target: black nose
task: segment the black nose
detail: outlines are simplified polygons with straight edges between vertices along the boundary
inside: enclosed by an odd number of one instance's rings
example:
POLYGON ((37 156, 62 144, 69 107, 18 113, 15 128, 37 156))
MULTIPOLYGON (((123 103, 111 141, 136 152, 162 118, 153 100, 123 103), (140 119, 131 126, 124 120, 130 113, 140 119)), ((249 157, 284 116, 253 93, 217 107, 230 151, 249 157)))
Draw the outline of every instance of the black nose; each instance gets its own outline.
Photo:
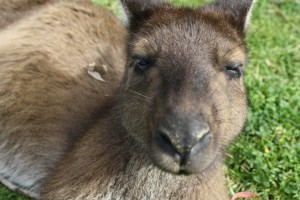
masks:
POLYGON ((174 157, 179 161, 184 162, 185 159, 192 154, 196 154, 200 152, 204 148, 207 146, 212 136, 210 132, 210 128, 208 124, 204 122, 200 122, 195 120, 193 121, 187 121, 183 124, 182 122, 178 124, 174 123, 170 126, 171 123, 163 123, 157 127, 156 138, 159 146, 167 153, 174 157))

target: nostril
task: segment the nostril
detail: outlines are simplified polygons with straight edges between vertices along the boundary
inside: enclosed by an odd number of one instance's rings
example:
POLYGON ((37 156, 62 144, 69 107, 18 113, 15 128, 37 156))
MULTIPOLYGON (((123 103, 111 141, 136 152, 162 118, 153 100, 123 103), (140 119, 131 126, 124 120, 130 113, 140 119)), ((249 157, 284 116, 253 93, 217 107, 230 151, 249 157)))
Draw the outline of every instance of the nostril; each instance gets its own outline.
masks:
POLYGON ((167 144, 171 146, 172 146, 172 142, 165 132, 159 131, 158 132, 158 133, 163 141, 167 144))
POLYGON ((199 139, 198 142, 195 143, 191 149, 190 153, 192 156, 197 154, 204 149, 207 148, 207 147, 211 141, 213 137, 212 133, 211 132, 207 132, 206 134, 202 136, 203 137, 199 139))
POLYGON ((208 143, 209 143, 209 142, 212 138, 213 136, 211 132, 207 132, 204 136, 203 134, 203 137, 198 141, 205 145, 208 143))
POLYGON ((157 136, 157 141, 160 147, 166 151, 172 154, 179 154, 179 153, 176 148, 176 142, 174 140, 174 136, 173 136, 167 131, 162 129, 158 129, 157 131, 156 138, 157 136))
POLYGON ((193 133, 193 138, 194 136, 196 140, 200 141, 208 135, 210 134, 210 128, 208 124, 206 123, 201 123, 193 133))

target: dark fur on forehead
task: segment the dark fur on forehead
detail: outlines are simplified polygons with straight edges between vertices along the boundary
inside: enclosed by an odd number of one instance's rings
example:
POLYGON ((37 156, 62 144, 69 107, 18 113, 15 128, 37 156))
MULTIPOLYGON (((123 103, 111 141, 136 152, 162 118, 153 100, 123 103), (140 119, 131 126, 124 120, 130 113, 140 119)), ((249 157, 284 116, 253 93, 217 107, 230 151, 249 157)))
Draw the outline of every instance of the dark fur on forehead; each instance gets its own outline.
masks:
MULTIPOLYGON (((211 4, 204 6, 200 7, 196 9, 205 13, 213 18, 221 18, 218 20, 226 21, 235 29, 236 29, 240 36, 244 38, 247 25, 247 21, 250 17, 252 7, 254 3, 254 0, 218 0, 211 4)), ((171 3, 166 3, 162 0, 121 0, 123 6, 128 17, 129 21, 129 26, 130 32, 136 32, 139 28, 139 26, 149 19, 156 11, 161 9, 168 8, 163 12, 159 12, 160 14, 165 13, 169 14, 171 8, 178 11, 183 10, 173 7, 171 3)))

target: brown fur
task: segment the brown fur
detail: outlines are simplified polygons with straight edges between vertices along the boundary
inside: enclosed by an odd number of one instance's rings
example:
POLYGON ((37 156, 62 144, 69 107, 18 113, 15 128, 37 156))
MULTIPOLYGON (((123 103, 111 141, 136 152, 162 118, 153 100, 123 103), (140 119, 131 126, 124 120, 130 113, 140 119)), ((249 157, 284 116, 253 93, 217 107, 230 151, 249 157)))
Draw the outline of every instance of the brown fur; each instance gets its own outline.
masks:
MULTIPOLYGON (((38 193, 41 182, 77 137, 87 129, 94 121, 95 117, 107 110, 106 105, 111 99, 114 84, 119 82, 123 69, 124 63, 123 59, 124 29, 116 18, 110 13, 87 2, 61 1, 61 3, 43 7, 14 27, 4 29, 0 34, 1 41, 0 46, 0 159, 0 175, 19 186, 38 193), (102 73, 102 77, 109 83, 97 81, 87 74, 87 66, 96 61, 96 70, 100 71, 104 64, 108 69, 107 74, 102 73)), ((26 1, 23 6, 28 6, 26 1)))
POLYGON ((129 18, 127 45, 127 63, 123 80, 120 81, 125 60, 122 56, 124 34, 122 29, 111 15, 86 3, 61 3, 47 7, 18 27, 6 30, 1 33, 7 38, 0 51, 5 52, 0 59, 0 75, 5 78, 0 80, 0 105, 5 105, 0 114, 0 147, 5 146, 0 151, 0 164, 8 166, 20 166, 28 171, 19 172, 19 176, 38 177, 34 187, 38 193, 39 184, 47 175, 48 177, 42 188, 41 199, 192 199, 218 200, 228 199, 222 168, 222 154, 227 145, 241 130, 246 117, 247 105, 242 73, 244 67, 240 67, 238 72, 232 66, 241 66, 246 64, 247 56, 244 40, 246 19, 253 2, 249 0, 219 0, 215 3, 195 9, 174 7, 159 0, 121 0, 129 18), (99 69, 104 64, 110 67, 104 78, 107 82, 98 82, 87 75, 85 66, 96 60, 99 69), (163 146, 158 142, 162 125, 169 124, 170 137, 162 142, 163 146), (209 130, 204 138, 197 138, 196 132, 203 130, 203 124, 208 126, 209 130), (60 162, 55 168, 55 164, 62 158, 60 162), (120 87, 113 87, 120 82, 120 87), (39 170, 39 177, 34 174, 39 170))
POLYGON ((42 6, 46 6, 44 5, 50 2, 52 2, 59 1, 57 0, 0 0, 0 29, 1 29, 21 19, 27 18, 27 16, 28 16, 34 12, 35 12, 42 6))

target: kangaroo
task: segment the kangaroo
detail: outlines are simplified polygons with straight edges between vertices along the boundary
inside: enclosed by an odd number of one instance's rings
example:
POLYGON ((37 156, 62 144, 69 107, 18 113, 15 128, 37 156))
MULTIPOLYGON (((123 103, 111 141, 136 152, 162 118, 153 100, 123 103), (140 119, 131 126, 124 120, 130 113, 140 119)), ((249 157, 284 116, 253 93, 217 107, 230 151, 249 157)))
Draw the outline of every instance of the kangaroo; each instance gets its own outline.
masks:
POLYGON ((49 176, 42 188, 41 199, 154 199, 221 200, 228 199, 222 169, 222 155, 227 145, 241 130, 246 119, 247 105, 243 76, 247 59, 247 52, 244 39, 247 25, 253 2, 252 0, 218 0, 214 3, 197 8, 179 8, 159 0, 121 0, 129 21, 128 28, 126 70, 120 86, 116 91, 114 100, 109 104, 110 108, 74 145, 72 149, 49 176))
POLYGON ((253 0, 217 0, 213 3, 197 8, 179 8, 159 0, 120 0, 128 18, 127 35, 119 23, 111 14, 86 2, 60 2, 44 8, 13 30, 8 29, 2 32, 0 36, 5 36, 4 44, 0 46, 0 76, 5 78, 0 80, 0 170, 0 174, 11 182, 33 191, 42 199, 210 199, 228 199, 222 168, 222 155, 226 147, 240 132, 246 118, 247 108, 246 93, 243 81, 244 72, 247 61, 247 51, 244 39, 253 4, 253 0), (104 75, 102 81, 97 81, 86 73, 86 66, 95 61, 96 71, 104 75))
MULTIPOLYGON (((97 117, 105 112, 116 88, 115 84, 119 83, 125 67, 125 55, 123 54, 125 46, 125 29, 118 19, 109 12, 87 1, 60 1, 49 4, 45 1, 23 1, 24 5, 21 5, 21 1, 8 1, 4 3, 11 4, 17 2, 16 6, 25 8, 40 2, 46 2, 38 6, 32 14, 25 16, 12 26, 3 28, 0 34, 0 165, 0 179, 7 186, 12 185, 18 188, 21 192, 36 198, 39 196, 40 186, 44 179, 54 168, 56 164, 73 144, 74 141, 92 125, 97 117), (88 74, 90 64, 94 64, 95 71, 101 72, 102 78, 111 84, 97 81, 88 74)), ((0 5, 2 11, 6 4, 0 5)))

